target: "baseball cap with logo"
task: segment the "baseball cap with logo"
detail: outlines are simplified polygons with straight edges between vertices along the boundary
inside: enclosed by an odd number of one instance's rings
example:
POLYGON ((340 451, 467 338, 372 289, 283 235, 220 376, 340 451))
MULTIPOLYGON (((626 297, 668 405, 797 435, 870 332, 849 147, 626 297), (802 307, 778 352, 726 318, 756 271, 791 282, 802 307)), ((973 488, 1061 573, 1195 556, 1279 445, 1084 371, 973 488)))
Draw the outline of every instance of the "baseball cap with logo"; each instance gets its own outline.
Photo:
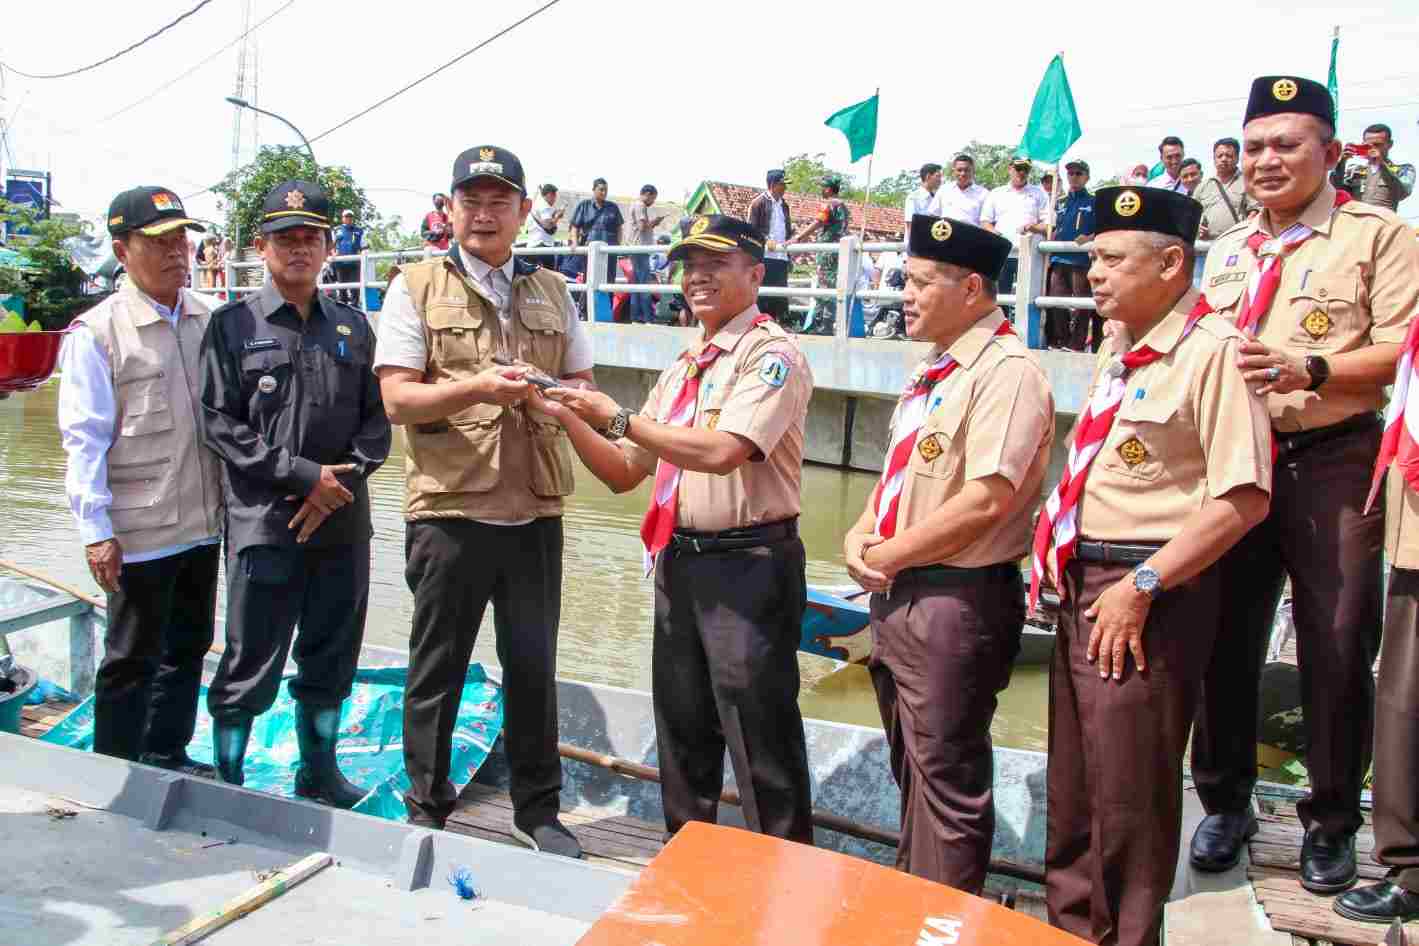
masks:
POLYGON ((303 226, 330 229, 330 205, 326 194, 317 184, 299 180, 286 180, 269 191, 263 204, 261 230, 264 235, 295 227, 303 226))
POLYGON ((1017 152, 1011 157, 1010 164, 1011 167, 1022 167, 1029 168, 1033 166, 1030 158, 1026 154, 1017 152))
POLYGON ((205 228, 187 215, 179 197, 170 189, 153 186, 142 186, 120 193, 111 203, 107 218, 109 234, 116 237, 136 231, 146 236, 159 236, 183 227, 205 233, 205 228))
POLYGON ((459 155, 453 165, 451 191, 474 180, 487 178, 500 181, 513 187, 526 195, 525 176, 521 162, 511 151, 495 146, 485 145, 468 149, 459 155))

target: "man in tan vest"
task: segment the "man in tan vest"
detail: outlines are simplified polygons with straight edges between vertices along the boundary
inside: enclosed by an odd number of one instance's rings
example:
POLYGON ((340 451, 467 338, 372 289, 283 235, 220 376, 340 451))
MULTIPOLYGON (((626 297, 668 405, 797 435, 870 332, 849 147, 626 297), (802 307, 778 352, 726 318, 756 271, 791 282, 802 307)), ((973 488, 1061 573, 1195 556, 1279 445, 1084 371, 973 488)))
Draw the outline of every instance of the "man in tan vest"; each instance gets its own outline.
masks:
POLYGON ((189 272, 188 229, 204 229, 187 216, 177 195, 164 187, 139 187, 117 195, 107 215, 114 253, 130 275, 125 287, 76 320, 65 347, 57 418, 68 459, 66 491, 94 579, 108 595, 106 649, 95 680, 94 751, 210 777, 213 767, 191 761, 185 749, 193 734, 203 658, 213 642, 221 511, 219 464, 200 439, 199 348, 211 311, 201 297, 183 288, 189 272))
POLYGON ((449 779, 453 726, 469 661, 486 607, 492 601, 505 704, 505 743, 510 766, 515 836, 534 849, 579 858, 579 843, 558 821, 561 768, 558 752, 555 656, 561 601, 564 497, 572 491, 572 465, 566 435, 555 419, 526 407, 525 371, 535 369, 572 386, 592 383, 591 343, 560 274, 512 257, 512 244, 531 208, 520 161, 506 149, 483 145, 467 150, 453 162, 451 223, 455 244, 448 254, 405 267, 392 283, 381 315, 375 364, 390 421, 406 426, 406 578, 415 599, 404 721, 405 762, 411 784, 405 799, 411 822, 441 827, 455 806, 456 792, 449 779), (518 368, 499 367, 494 358, 518 363, 518 368))

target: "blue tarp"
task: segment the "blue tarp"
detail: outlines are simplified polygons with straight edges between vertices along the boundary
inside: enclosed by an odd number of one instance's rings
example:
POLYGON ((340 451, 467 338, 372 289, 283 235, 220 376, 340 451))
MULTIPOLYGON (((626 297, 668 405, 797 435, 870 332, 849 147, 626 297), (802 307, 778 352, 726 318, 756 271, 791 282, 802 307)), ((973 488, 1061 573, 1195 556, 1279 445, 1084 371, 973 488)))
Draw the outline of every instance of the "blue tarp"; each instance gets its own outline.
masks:
MULTIPOLYGON (((371 791, 354 810, 392 820, 406 820, 403 795, 409 784, 403 765, 402 720, 407 668, 359 669, 351 697, 343 705, 337 755, 341 769, 349 780, 371 791)), ((470 781, 489 754, 503 725, 503 697, 500 687, 488 680, 481 666, 474 663, 468 670, 454 732, 451 779, 458 790, 470 781)), ((294 777, 299 755, 294 728, 294 702, 284 684, 273 708, 255 721, 244 767, 245 787, 293 798, 294 777)), ((91 749, 93 737, 93 697, 77 707, 43 737, 44 741, 85 750, 91 749)), ((201 692, 196 732, 188 750, 191 757, 204 762, 212 759, 211 718, 206 711, 206 687, 201 692)))

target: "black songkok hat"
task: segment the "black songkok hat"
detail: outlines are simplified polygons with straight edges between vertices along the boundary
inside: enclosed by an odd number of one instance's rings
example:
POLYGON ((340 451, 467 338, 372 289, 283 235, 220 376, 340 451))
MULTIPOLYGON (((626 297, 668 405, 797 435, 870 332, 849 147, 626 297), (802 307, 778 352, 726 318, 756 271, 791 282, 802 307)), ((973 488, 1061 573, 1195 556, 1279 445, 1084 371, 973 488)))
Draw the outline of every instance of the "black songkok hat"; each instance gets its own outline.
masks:
POLYGON ((1275 114, 1290 113, 1310 114, 1335 127, 1334 103, 1326 86, 1313 80, 1291 76, 1264 76, 1253 80, 1244 120, 1244 124, 1256 118, 1275 114))
POLYGON ((912 216, 909 256, 934 260, 959 266, 994 280, 998 278, 1012 249, 1011 241, 999 235, 965 222, 923 214, 912 216))
POLYGON ((1123 230, 1151 232, 1180 238, 1190 243, 1195 242, 1203 210, 1199 202, 1183 194, 1155 187, 1112 186, 1100 188, 1094 195, 1096 233, 1123 230))

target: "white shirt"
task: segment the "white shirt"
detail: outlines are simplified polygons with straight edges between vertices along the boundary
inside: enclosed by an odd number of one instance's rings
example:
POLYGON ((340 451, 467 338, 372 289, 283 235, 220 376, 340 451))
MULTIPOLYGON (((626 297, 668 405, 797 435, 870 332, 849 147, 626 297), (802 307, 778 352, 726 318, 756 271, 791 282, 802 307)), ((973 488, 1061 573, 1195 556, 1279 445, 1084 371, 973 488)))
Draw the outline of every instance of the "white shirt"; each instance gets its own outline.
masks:
POLYGON ((991 192, 981 185, 973 182, 969 187, 963 190, 953 181, 944 184, 938 191, 943 216, 973 224, 978 226, 981 221, 982 209, 991 192))
MULTIPOLYGON (((118 435, 118 407, 108 355, 92 329, 82 323, 71 329, 62 347, 62 378, 57 413, 63 446, 68 456, 65 479, 66 496, 77 522, 82 544, 89 545, 114 538, 109 512, 113 500, 108 481, 107 455, 118 435)), ((139 563, 173 556, 199 546, 218 544, 219 534, 203 539, 141 553, 123 553, 122 562, 139 563)), ((139 294, 174 329, 182 312, 183 297, 180 289, 176 307, 170 309, 145 294, 139 294)))
MULTIPOLYGON (((787 217, 782 200, 773 199, 770 195, 770 220, 768 236, 769 240, 780 246, 787 242, 789 235, 787 231, 787 217)), ((785 251, 779 250, 765 252, 766 258, 785 260, 789 259, 785 251)))
POLYGON ((921 214, 939 217, 943 216, 941 194, 944 187, 939 187, 934 195, 923 186, 917 188, 907 196, 904 206, 904 239, 909 247, 912 224, 912 220, 915 215, 921 214))
POLYGON ((1039 223, 1048 200, 1044 191, 1036 185, 1028 184, 1019 189, 1006 184, 991 191, 981 213, 981 222, 991 223, 999 234, 1013 241, 1017 240, 1023 227, 1039 223))
POLYGON ((534 203, 532 211, 528 218, 528 244, 532 246, 541 246, 552 245, 556 242, 555 237, 555 226, 550 222, 555 210, 544 197, 539 196, 534 203))
POLYGON ((1186 189, 1180 178, 1173 178, 1165 171, 1163 173, 1151 179, 1147 182, 1146 186, 1168 190, 1180 193, 1186 193, 1186 189))

